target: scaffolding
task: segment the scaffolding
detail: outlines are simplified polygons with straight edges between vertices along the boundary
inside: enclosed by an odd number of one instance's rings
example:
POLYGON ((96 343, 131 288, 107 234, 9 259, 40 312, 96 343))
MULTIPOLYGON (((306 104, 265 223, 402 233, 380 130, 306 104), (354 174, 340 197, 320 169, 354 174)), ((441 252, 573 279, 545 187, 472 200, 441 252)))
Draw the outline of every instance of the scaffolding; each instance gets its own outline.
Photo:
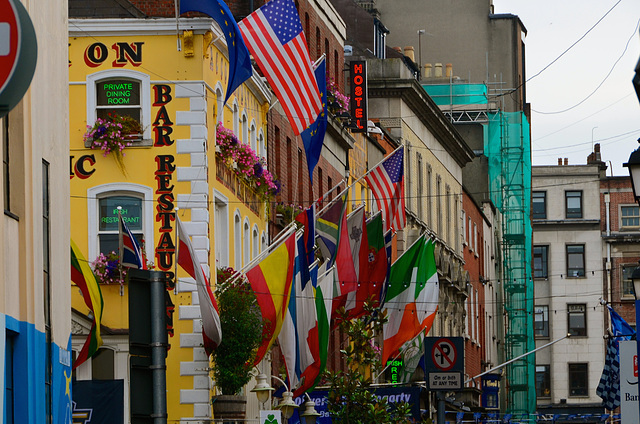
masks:
MULTIPOLYGON (((449 83, 445 84, 426 84, 422 86, 454 124, 471 123, 483 124, 484 134, 484 154, 488 159, 491 200, 501 213, 502 280, 504 325, 504 362, 508 361, 534 349, 535 345, 533 330, 533 288, 531 272, 532 227, 530 216, 531 181, 531 156, 529 123, 523 112, 504 112, 489 101, 490 94, 486 84, 449 83)), ((536 414, 535 379, 535 355, 530 355, 508 365, 503 379, 507 413, 520 416, 536 414)))
MULTIPOLYGON (((492 200, 499 209, 502 215, 503 291, 505 321, 505 359, 509 360, 535 349, 533 329, 533 287, 531 275, 532 241, 532 228, 530 216, 531 181, 531 160, 529 124, 523 112, 498 112, 490 114, 488 123, 485 127, 485 154, 488 158, 492 200)), ((515 415, 534 414, 536 409, 535 382, 535 356, 531 355, 509 365, 506 371, 506 386, 507 412, 515 415)))

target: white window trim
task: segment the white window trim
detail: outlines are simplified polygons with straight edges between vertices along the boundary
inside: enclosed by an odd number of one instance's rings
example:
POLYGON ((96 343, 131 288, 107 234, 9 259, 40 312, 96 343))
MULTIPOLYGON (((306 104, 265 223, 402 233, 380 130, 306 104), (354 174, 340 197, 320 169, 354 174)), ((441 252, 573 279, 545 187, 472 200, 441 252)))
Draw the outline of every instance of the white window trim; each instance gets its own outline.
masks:
POLYGON ((259 156, 265 159, 266 160, 267 159, 267 155, 265 143, 264 133, 262 127, 258 132, 258 143, 259 153, 258 151, 259 156))
MULTIPOLYGON (((225 204, 227 210, 225 216, 221 218, 223 221, 221 230, 222 234, 218 234, 217 230, 214 234, 215 248, 215 255, 217 260, 218 253, 220 257, 219 263, 216 263, 216 267, 223 267, 229 266, 229 252, 230 248, 229 243, 229 207, 229 199, 217 190, 213 190, 214 204, 214 215, 215 213, 215 204, 220 203, 225 204)), ((219 227, 214 224, 214 229, 218 230, 219 227)))
POLYGON ((248 217, 245 216, 242 225, 242 257, 243 261, 242 263, 243 267, 249 263, 251 259, 252 247, 251 249, 252 234, 251 225, 249 221, 248 217))
POLYGON ((220 124, 224 125, 224 91, 221 83, 218 81, 216 85, 215 90, 217 100, 216 105, 217 105, 216 116, 216 123, 220 123, 220 124))
POLYGON ((255 121, 255 119, 252 119, 249 124, 249 137, 248 142, 253 150, 259 155, 257 137, 257 129, 255 121))
POLYGON ((239 209, 235 209, 233 217, 234 243, 234 267, 237 271, 242 268, 242 257, 243 259, 242 250, 242 217, 240 213, 239 209), (238 226, 235 224, 239 224, 238 226))
POLYGON ((153 189, 149 187, 138 184, 130 183, 108 183, 87 189, 88 237, 88 260, 92 260, 97 256, 99 251, 98 222, 99 216, 98 203, 101 198, 109 196, 124 195, 133 195, 142 196, 143 231, 145 240, 145 252, 147 259, 155 262, 154 249, 155 245, 154 234, 154 209, 153 189))
POLYGON ((123 70, 106 70, 87 75, 86 88, 86 119, 87 125, 93 125, 96 120, 96 102, 97 98, 96 89, 96 83, 101 80, 115 78, 128 78, 140 81, 141 124, 143 128, 143 140, 151 140, 151 87, 149 75, 138 71, 121 69, 123 70))
POLYGON ((622 209, 624 207, 638 207, 638 205, 630 204, 620 204, 618 207, 618 214, 619 220, 618 224, 620 229, 624 231, 635 230, 640 230, 640 225, 638 226, 623 226, 623 222, 622 209))
POLYGON ((252 235, 252 248, 251 253, 252 251, 251 259, 255 258, 260 252, 260 232, 257 224, 253 224, 252 235))

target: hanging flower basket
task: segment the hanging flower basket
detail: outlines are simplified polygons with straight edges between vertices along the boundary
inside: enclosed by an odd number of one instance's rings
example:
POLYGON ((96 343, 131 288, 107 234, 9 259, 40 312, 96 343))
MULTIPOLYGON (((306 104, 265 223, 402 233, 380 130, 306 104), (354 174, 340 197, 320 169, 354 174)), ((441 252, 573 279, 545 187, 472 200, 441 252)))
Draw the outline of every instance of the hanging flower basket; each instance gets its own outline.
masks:
POLYGON ((118 254, 114 251, 113 251, 106 255, 101 252, 91 264, 95 275, 99 283, 108 285, 119 284, 123 286, 127 272, 127 268, 121 267, 118 254))
POLYGON ((104 158, 112 153, 115 160, 122 172, 126 174, 123 160, 125 148, 131 146, 133 142, 140 139, 143 132, 143 130, 139 122, 133 118, 125 115, 120 115, 114 112, 110 112, 107 119, 97 118, 93 126, 87 125, 87 130, 84 135, 84 139, 85 143, 89 143, 91 149, 102 149, 104 158))
POLYGON ((233 171, 236 176, 242 180, 258 194, 263 201, 268 201, 274 196, 278 195, 281 187, 280 183, 275 177, 267 168, 266 160, 257 156, 256 152, 248 145, 240 143, 240 142, 232 131, 218 123, 216 129, 216 152, 227 167, 233 171))

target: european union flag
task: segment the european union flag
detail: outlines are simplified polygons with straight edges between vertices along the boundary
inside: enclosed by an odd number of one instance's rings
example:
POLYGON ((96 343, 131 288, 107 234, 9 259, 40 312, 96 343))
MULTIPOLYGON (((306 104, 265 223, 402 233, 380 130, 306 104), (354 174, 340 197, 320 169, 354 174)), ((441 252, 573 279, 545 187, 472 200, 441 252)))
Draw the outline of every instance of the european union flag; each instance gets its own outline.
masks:
POLYGON ((206 14, 215 20, 223 31, 227 43, 229 59, 229 73, 225 103, 233 92, 245 81, 251 77, 252 73, 252 67, 249 52, 240 33, 238 26, 230 10, 224 1, 220 0, 180 0, 180 14, 192 11, 200 12, 206 14))
POLYGON ((326 83, 326 65, 324 57, 316 68, 314 72, 323 105, 323 109, 316 121, 312 124, 300 134, 302 138, 306 156, 311 184, 313 184, 313 171, 319 160, 322 149, 327 126, 326 83))

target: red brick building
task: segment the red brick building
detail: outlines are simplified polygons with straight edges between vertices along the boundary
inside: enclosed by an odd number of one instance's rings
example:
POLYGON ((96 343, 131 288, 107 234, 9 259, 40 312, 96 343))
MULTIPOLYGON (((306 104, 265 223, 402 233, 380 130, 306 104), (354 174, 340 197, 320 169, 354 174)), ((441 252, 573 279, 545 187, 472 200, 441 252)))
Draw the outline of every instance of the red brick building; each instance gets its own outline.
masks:
POLYGON ((635 323, 635 313, 633 285, 630 279, 631 274, 638 265, 640 258, 640 215, 639 208, 634 196, 630 177, 606 177, 600 181, 600 210, 601 218, 600 222, 603 241, 603 296, 624 319, 631 324, 635 323))
MULTIPOLYGON (((485 245, 483 231, 485 218, 481 208, 475 202, 465 189, 462 195, 462 228, 464 268, 467 279, 467 298, 465 308, 466 312, 465 335, 465 379, 478 375, 485 370, 483 366, 486 359, 485 343, 486 337, 484 275, 484 249, 485 245)), ((480 391, 479 380, 474 384, 472 381, 466 389, 475 393, 476 401, 479 400, 480 391)))

